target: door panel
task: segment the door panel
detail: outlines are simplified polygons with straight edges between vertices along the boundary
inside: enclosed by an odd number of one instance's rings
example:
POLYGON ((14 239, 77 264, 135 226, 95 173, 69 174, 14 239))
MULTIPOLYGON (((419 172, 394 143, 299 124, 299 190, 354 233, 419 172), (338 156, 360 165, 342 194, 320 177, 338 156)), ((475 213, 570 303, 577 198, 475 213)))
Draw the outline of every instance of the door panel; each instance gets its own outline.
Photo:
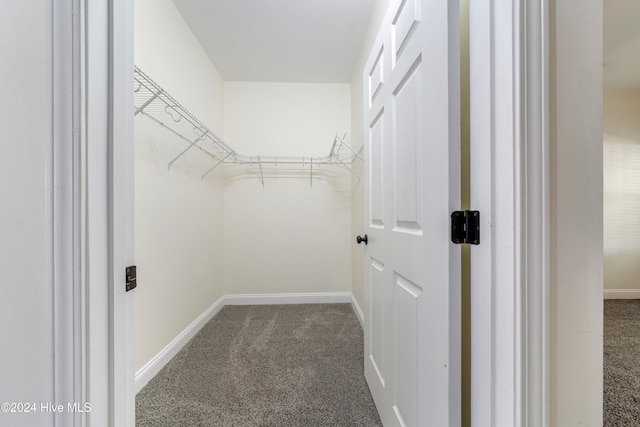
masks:
POLYGON ((385 301, 386 297, 384 293, 383 279, 384 265, 371 258, 370 268, 371 298, 371 304, 369 308, 369 317, 371 320, 371 325, 372 329, 379 332, 370 337, 368 350, 369 358, 375 370, 376 375, 381 387, 385 386, 385 360, 386 336, 384 327, 386 318, 385 301))
POLYGON ((421 300, 423 291, 420 287, 396 273, 395 278, 394 301, 395 335, 396 342, 394 348, 401 351, 396 354, 395 360, 396 364, 395 369, 396 374, 394 410, 399 418, 407 425, 415 426, 421 424, 417 424, 417 413, 418 403, 416 399, 418 395, 418 361, 422 358, 419 338, 424 331, 421 324, 422 317, 421 313, 422 307, 421 300))
POLYGON ((370 163, 368 179, 369 183, 369 198, 370 202, 369 209, 369 217, 371 219, 366 222, 372 227, 382 228, 384 225, 384 195, 383 191, 384 171, 384 152, 385 148, 384 139, 384 109, 375 118, 370 127, 369 134, 369 143, 370 163))
POLYGON ((421 128, 419 120, 423 113, 420 99, 421 83, 420 63, 418 62, 411 68, 393 94, 394 133, 393 138, 395 163, 394 168, 394 196, 395 204, 394 208, 395 230, 399 232, 422 233, 422 228, 420 224, 422 195, 420 154, 421 128))
POLYGON ((377 95, 379 94, 382 87, 384 83, 384 63, 383 48, 381 48, 379 53, 377 57, 372 66, 369 76, 368 80, 369 86, 368 90, 369 96, 369 105, 373 105, 377 95))
POLYGON ((363 73, 366 132, 365 155, 365 222, 370 244, 366 245, 365 296, 365 374, 377 407, 385 426, 456 426, 460 420, 460 249, 449 242, 449 214, 459 206, 459 128, 458 13, 457 2, 442 0, 393 0, 363 73))
POLYGON ((392 27, 393 31, 393 40, 396 47, 395 52, 398 57, 410 39, 411 32, 416 28, 419 20, 419 10, 420 0, 404 0, 401 4, 394 18, 392 27))

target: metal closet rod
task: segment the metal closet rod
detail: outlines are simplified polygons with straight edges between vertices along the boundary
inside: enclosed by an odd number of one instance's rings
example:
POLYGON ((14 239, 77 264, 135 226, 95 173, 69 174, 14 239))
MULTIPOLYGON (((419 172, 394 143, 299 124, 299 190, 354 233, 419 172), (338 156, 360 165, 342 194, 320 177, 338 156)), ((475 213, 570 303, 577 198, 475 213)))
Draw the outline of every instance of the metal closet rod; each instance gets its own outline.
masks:
POLYGON ((264 177, 261 165, 301 165, 305 168, 308 164, 310 168, 311 186, 313 178, 313 165, 323 165, 342 166, 353 173, 351 169, 347 163, 355 157, 362 159, 361 155, 345 142, 346 134, 341 137, 336 134, 329 155, 316 157, 276 156, 250 156, 239 154, 229 146, 217 135, 199 120, 147 75, 136 66, 134 70, 134 96, 142 97, 140 105, 135 107, 134 115, 143 114, 181 138, 187 142, 188 146, 169 162, 168 168, 195 146, 215 158, 217 162, 202 175, 202 179, 222 163, 237 165, 258 165, 262 184, 264 187, 264 177), (214 153, 200 145, 209 142, 218 153, 214 153), (166 122, 156 116, 158 107, 162 107, 161 114, 166 116, 166 122), (193 134, 185 135, 184 127, 191 130, 193 134), (343 151, 346 147, 346 157, 343 151))

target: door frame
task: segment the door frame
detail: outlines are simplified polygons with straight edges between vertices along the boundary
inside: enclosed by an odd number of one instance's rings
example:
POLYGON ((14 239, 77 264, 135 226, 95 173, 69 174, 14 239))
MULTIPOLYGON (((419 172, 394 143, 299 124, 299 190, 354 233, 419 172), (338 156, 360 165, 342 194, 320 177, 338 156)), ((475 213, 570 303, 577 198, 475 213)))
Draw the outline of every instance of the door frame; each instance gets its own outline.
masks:
POLYGON ((549 23, 548 0, 481 0, 469 4, 470 38, 470 86, 471 208, 481 212, 481 244, 471 248, 471 419, 476 426, 548 426, 550 417, 549 368, 550 209, 549 156, 549 23))
POLYGON ((125 266, 133 264, 133 2, 125 0, 64 0, 48 2, 47 11, 52 38, 51 49, 51 94, 53 141, 49 167, 48 202, 52 224, 51 246, 54 315, 53 320, 53 395, 55 403, 89 403, 90 410, 52 414, 56 425, 82 426, 129 427, 135 426, 133 294, 125 294, 125 266))
POLYGON ((481 209, 482 228, 480 245, 471 249, 472 337, 471 416, 475 426, 541 426, 574 424, 597 425, 602 423, 602 313, 602 130, 601 121, 602 55, 601 46, 602 4, 600 0, 585 2, 579 10, 564 2, 552 0, 484 0, 470 2, 470 31, 471 69, 475 71, 471 81, 471 209, 481 209))
MULTIPOLYGON (((534 425, 548 425, 549 414, 548 329, 549 246, 548 91, 548 0, 522 0, 514 3, 502 0, 470 1, 471 51, 491 59, 471 87, 472 110, 485 112, 483 119, 471 117, 471 134, 483 137, 472 140, 472 150, 492 154, 488 164, 494 166, 471 178, 475 185, 485 186, 476 194, 488 194, 489 207, 482 209, 483 227, 483 243, 472 251, 472 289, 488 283, 483 294, 472 296, 472 302, 488 298, 483 311, 471 313, 475 337, 487 337, 492 344, 487 353, 472 342, 472 419, 475 425, 534 425), (474 273, 474 263, 483 259, 502 267, 479 276, 474 273), (492 84, 497 76, 510 79, 512 85, 500 92, 504 87, 492 84), (511 246, 497 245, 493 236, 502 232, 511 246), (509 188, 509 180, 499 180, 507 170, 516 184, 509 188), (527 297, 500 283, 527 290, 527 297), (504 183, 508 188, 494 189, 491 183, 504 183), (498 212, 511 221, 497 222, 498 212), (509 116, 506 108, 515 108, 517 114, 509 116), (504 334, 500 327, 505 325, 514 325, 504 334), (505 170, 496 167, 499 162, 508 166, 505 170), (514 301, 500 306, 496 301, 514 301), (527 362, 518 369, 519 359, 527 362)), ((71 334, 84 362, 72 364, 78 380, 67 380, 66 389, 91 397, 93 425, 134 426, 133 313, 133 295, 123 294, 124 266, 133 262, 133 103, 132 99, 133 39, 133 4, 125 0, 84 1, 53 2, 54 14, 74 16, 72 37, 54 51, 54 58, 71 47, 75 52, 72 70, 65 71, 72 82, 78 83, 78 71, 82 85, 62 111, 74 111, 74 120, 82 125, 81 157, 73 160, 83 180, 74 196, 74 209, 82 213, 73 221, 81 236, 72 244, 79 267, 79 291, 84 297, 75 308, 79 319, 71 334), (87 88, 109 88, 105 99, 87 88), (99 202, 92 198, 93 189, 108 196, 99 202), (98 408, 105 405, 108 409, 107 418, 98 417, 98 408), (97 343, 89 337, 100 337, 107 330, 107 342, 97 343), (109 71, 105 73, 86 73, 92 67, 109 71), (96 276, 101 272, 108 274, 106 282, 96 276), (108 370, 96 369, 108 365, 108 370)), ((471 66, 477 76, 472 55, 471 66)), ((81 419, 73 425, 85 425, 81 419)))
MULTIPOLYGON (((74 415, 70 424, 66 414, 55 415, 58 424, 81 426, 90 422, 95 426, 134 426, 133 342, 133 293, 124 294, 124 266, 133 262, 133 118, 132 110, 133 26, 133 2, 125 0, 67 0, 49 3, 52 29, 52 93, 54 141, 71 140, 73 145, 54 144, 51 160, 51 180, 61 179, 59 191, 51 191, 52 240, 54 319, 54 396, 65 401, 90 401, 92 413, 74 415), (69 306, 70 290, 62 284, 72 283, 73 307, 69 306), (109 88, 105 98, 92 89, 109 88), (67 130, 56 134, 56 124, 67 130)), ((488 351, 472 343, 472 418, 474 425, 550 425, 550 343, 549 310, 550 257, 549 70, 550 0, 475 0, 470 4, 471 49, 491 59, 479 75, 473 59, 470 66, 477 78, 471 89, 472 105, 485 112, 487 121, 471 118, 472 147, 487 147, 491 167, 472 177, 473 185, 483 185, 488 206, 483 207, 482 245, 472 248, 472 288, 480 291, 471 297, 485 301, 484 311, 471 313, 475 333, 490 340, 488 351), (477 277, 473 272, 481 258, 494 268, 477 277), (505 173, 514 178, 513 185, 503 178, 505 173)))

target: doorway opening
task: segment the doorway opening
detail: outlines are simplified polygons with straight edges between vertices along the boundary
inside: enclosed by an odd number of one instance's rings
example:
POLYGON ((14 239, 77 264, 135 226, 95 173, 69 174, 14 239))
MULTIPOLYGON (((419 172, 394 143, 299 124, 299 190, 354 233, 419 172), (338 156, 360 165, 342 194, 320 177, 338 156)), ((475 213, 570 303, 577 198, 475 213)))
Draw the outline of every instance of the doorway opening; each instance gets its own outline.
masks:
POLYGON ((640 423, 640 418, 635 403, 640 396, 640 360, 632 343, 640 337, 640 286, 637 279, 640 275, 640 169, 640 56, 640 30, 637 25, 640 14, 640 6, 635 2, 620 2, 603 0, 603 202, 604 234, 603 268, 604 274, 604 354, 603 359, 604 381, 604 425, 630 425, 640 423))
POLYGON ((362 233, 361 131, 351 125, 358 122, 362 101, 360 51, 370 36, 367 31, 371 16, 374 22, 378 7, 384 11, 387 2, 379 0, 372 11, 369 1, 323 3, 316 12, 297 2, 283 2, 286 12, 260 2, 211 6, 211 2, 136 0, 134 19, 135 63, 140 71, 156 83, 163 93, 142 109, 144 101, 136 104, 135 131, 135 254, 139 283, 135 291, 135 351, 136 391, 140 390, 204 324, 226 305, 303 303, 350 303, 362 323, 362 275, 355 236, 362 233), (249 155, 245 164, 216 164, 227 156, 214 145, 210 153, 203 152, 210 130, 236 152, 249 155), (179 136, 153 119, 153 107, 173 121, 188 126, 179 136), (335 149, 340 152, 333 165, 317 161, 335 149), (166 94, 183 106, 155 105, 166 94), (185 110, 201 124, 187 123, 185 110), (291 165, 289 156, 297 156, 302 161, 291 165))

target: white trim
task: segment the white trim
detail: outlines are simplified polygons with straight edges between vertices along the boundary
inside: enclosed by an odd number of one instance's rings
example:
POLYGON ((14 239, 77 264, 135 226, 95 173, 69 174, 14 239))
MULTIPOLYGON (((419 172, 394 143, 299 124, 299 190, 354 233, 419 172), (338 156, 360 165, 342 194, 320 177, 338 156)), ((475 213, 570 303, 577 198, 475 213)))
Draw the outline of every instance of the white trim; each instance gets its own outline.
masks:
POLYGON ((107 161, 109 114, 108 89, 109 82, 108 71, 108 9, 107 0, 100 0, 87 3, 83 2, 83 17, 86 34, 77 36, 84 42, 82 63, 83 97, 81 104, 83 123, 82 135, 83 139, 81 154, 82 182, 80 197, 82 212, 82 244, 83 298, 85 305, 83 320, 85 327, 86 344, 83 349, 87 372, 86 388, 93 410, 88 414, 87 424, 98 427, 109 427, 113 425, 114 409, 112 403, 114 374, 112 370, 113 348, 110 343, 113 318, 112 311, 110 260, 110 248, 109 203, 107 195, 112 192, 109 182, 107 161))
MULTIPOLYGON (((496 274, 501 268, 510 269, 512 263, 500 264, 496 262, 495 244, 496 234, 506 225, 495 220, 495 212, 502 207, 503 219, 511 212, 510 200, 506 200, 496 209, 496 190, 493 185, 497 168, 496 161, 496 127, 501 131, 512 125, 512 118, 507 116, 505 123, 498 120, 496 106, 505 96, 497 97, 495 76, 496 70, 495 57, 501 58, 501 65, 507 64, 511 53, 506 48, 497 53, 496 39, 513 40, 512 34, 504 27, 511 24, 512 20, 497 22, 503 26, 497 29, 494 14, 500 0, 469 1, 470 115, 470 155, 471 209, 480 210, 481 230, 481 245, 470 247, 471 257, 471 379, 471 418, 476 426, 496 426, 497 411, 510 412, 514 408, 510 402, 498 405, 496 391, 496 326, 505 322, 504 311, 500 312, 496 309, 496 274)), ((513 70, 506 69, 500 79, 500 86, 510 90, 513 70)), ((513 182, 513 176, 497 181, 507 185, 513 182)), ((510 173, 508 169, 499 171, 506 176, 510 173)), ((511 318, 507 324, 514 324, 511 318)))
POLYGON ((351 292, 324 292, 322 293, 293 293, 259 294, 230 294, 224 296, 225 301, 225 305, 264 305, 287 304, 311 304, 334 303, 351 303, 351 292))
POLYGON ((110 367, 112 372, 110 401, 113 426, 131 427, 135 426, 134 359, 134 293, 125 293, 125 267, 134 263, 133 250, 134 221, 133 204, 134 175, 133 72, 133 2, 126 0, 107 0, 108 14, 108 43, 107 48, 108 74, 107 79, 109 100, 107 126, 108 137, 107 144, 109 255, 110 300, 109 349, 110 367))
POLYGON ((91 401, 92 411, 78 416, 84 418, 77 425, 134 427, 135 423, 135 407, 133 353, 133 295, 124 292, 124 268, 133 262, 133 93, 133 3, 126 0, 98 0, 92 1, 66 0, 75 7, 65 13, 80 22, 72 35, 72 43, 78 54, 72 80, 81 87, 81 95, 74 101, 81 121, 73 130, 80 135, 81 143, 74 155, 78 163, 79 187, 74 195, 80 205, 73 221, 79 236, 75 249, 79 259, 78 269, 81 282, 78 295, 80 310, 78 317, 82 328, 81 339, 75 340, 81 354, 77 363, 83 370, 82 401, 91 401))
POLYGON ((364 314, 355 297, 352 293, 351 296, 350 300, 353 309, 360 324, 364 331, 364 314))
POLYGON ((225 297, 223 296, 206 310, 185 329, 177 336, 154 357, 135 373, 135 394, 139 393, 146 384, 196 335, 196 333, 209 322, 225 305, 225 297))
POLYGON ((549 369, 550 351, 550 221, 549 124, 549 53, 548 0, 525 0, 522 6, 518 35, 521 52, 518 56, 521 66, 519 96, 522 144, 519 157, 521 170, 519 174, 521 181, 519 200, 521 211, 518 217, 521 228, 518 261, 522 293, 518 302, 521 306, 518 318, 523 323, 519 329, 519 358, 522 362, 519 392, 522 411, 520 415, 523 425, 550 426, 550 373, 549 369))
MULTIPOLYGON (((52 390, 50 397, 53 402, 87 402, 87 392, 84 353, 88 347, 83 332, 82 280, 80 251, 81 243, 80 199, 78 195, 80 184, 80 161, 77 155, 83 141, 76 129, 81 128, 80 104, 82 97, 81 81, 78 77, 82 59, 79 34, 83 32, 80 2, 69 0, 51 3, 48 7, 47 28, 51 37, 49 56, 51 69, 50 92, 45 99, 51 105, 51 136, 46 168, 45 218, 49 218, 46 245, 52 303, 51 337, 53 346, 52 359, 53 376, 51 380, 52 390)), ((50 421, 56 425, 83 426, 84 415, 67 412, 59 412, 51 415, 50 421)))
POLYGON ((640 289, 603 289, 603 296, 605 300, 612 299, 640 299, 640 289))
POLYGON ((477 426, 549 426, 549 313, 549 245, 548 120, 548 41, 546 0, 483 0, 470 2, 471 121, 471 208, 481 211, 482 240, 480 246, 471 248, 472 289, 471 348, 471 417, 477 426))

